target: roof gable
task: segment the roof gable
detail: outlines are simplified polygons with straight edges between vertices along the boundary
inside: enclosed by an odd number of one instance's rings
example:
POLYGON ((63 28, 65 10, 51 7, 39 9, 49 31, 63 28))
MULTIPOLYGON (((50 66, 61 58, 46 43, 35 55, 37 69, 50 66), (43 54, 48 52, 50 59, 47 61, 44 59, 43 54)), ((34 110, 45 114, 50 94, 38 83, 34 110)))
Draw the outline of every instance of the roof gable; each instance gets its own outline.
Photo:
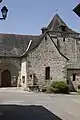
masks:
POLYGON ((61 18, 58 14, 56 14, 51 21, 48 26, 47 25, 48 30, 55 31, 53 30, 57 31, 61 31, 60 28, 60 26, 65 26, 66 28, 66 32, 76 33, 76 32, 69 28, 66 24, 61 18))
POLYGON ((53 27, 58 27, 58 26, 63 24, 63 25, 67 26, 66 25, 63 20, 62 20, 58 14, 56 14, 51 21, 48 26, 48 29, 55 28, 53 27))

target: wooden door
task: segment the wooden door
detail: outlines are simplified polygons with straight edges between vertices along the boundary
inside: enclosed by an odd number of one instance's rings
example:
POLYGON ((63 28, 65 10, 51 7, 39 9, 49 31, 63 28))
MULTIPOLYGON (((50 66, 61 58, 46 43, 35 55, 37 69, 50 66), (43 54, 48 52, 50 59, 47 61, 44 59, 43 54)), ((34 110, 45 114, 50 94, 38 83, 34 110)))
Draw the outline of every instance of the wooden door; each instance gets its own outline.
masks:
POLYGON ((1 86, 4 87, 10 87, 11 85, 11 73, 7 70, 6 70, 2 72, 1 77, 1 86))

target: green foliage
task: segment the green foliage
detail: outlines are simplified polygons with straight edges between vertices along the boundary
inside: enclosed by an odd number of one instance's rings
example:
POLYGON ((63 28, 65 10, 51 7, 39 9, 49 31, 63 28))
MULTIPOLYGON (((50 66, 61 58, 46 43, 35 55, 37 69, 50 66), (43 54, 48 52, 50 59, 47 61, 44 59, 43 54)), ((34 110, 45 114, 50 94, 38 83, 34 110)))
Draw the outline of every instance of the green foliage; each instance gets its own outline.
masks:
POLYGON ((48 89, 48 93, 59 93, 59 90, 57 88, 49 87, 48 89))
POLYGON ((53 93, 54 92, 54 88, 50 86, 47 88, 47 92, 49 93, 53 93))
POLYGON ((69 86, 63 81, 53 81, 55 82, 51 82, 53 83, 47 86, 43 86, 41 90, 42 92, 49 93, 61 93, 68 94, 69 92, 69 86))
POLYGON ((69 88, 67 84, 63 81, 54 81, 56 82, 52 82, 50 89, 52 92, 57 93, 65 93, 65 94, 69 93, 69 88))

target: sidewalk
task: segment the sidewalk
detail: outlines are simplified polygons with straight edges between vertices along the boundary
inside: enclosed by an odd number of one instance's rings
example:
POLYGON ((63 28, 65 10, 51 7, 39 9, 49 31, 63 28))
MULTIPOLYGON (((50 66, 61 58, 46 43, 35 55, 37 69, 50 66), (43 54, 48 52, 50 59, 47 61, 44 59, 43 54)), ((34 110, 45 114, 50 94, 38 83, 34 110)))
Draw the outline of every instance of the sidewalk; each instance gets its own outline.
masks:
POLYGON ((8 87, 4 88, 0 88, 0 92, 22 92, 24 91, 20 89, 22 88, 14 87, 8 87))

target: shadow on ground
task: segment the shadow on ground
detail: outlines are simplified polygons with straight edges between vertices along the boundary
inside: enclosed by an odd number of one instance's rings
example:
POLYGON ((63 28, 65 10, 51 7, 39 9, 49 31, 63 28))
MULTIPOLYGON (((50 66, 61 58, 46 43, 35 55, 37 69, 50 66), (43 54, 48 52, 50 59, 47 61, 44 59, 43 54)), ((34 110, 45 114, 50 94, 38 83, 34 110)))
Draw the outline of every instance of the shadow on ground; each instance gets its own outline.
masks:
POLYGON ((16 105, 0 105, 0 120, 63 120, 61 119, 54 114, 52 113, 47 109, 42 106, 38 106, 32 105, 28 106, 16 105))

